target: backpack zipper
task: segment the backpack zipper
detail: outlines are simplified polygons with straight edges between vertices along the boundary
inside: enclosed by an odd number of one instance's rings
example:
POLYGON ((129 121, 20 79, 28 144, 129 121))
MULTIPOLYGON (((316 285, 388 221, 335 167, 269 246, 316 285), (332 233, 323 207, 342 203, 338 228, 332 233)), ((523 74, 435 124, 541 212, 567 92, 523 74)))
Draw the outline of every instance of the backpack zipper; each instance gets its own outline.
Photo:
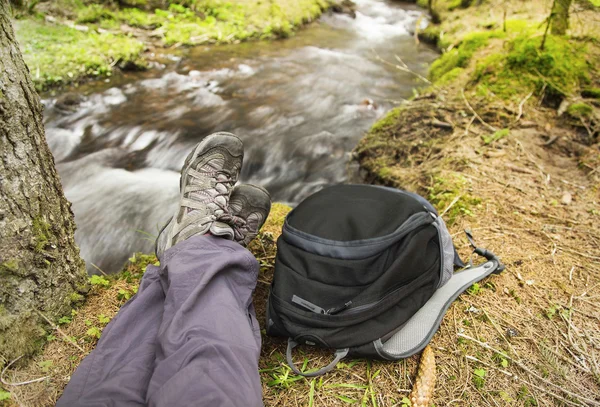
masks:
POLYGON ((327 310, 312 303, 300 297, 293 295, 292 299, 292 303, 299 305, 306 309, 318 314, 329 315, 333 315, 345 310, 352 304, 352 301, 349 301, 340 307, 336 307, 328 309, 327 310))
POLYGON ((314 304, 295 295, 292 298, 292 302, 303 307, 304 308, 318 314, 327 315, 335 315, 340 314, 349 315, 367 310, 380 304, 387 300, 398 291, 405 287, 400 287, 387 294, 379 300, 350 308, 352 301, 346 302, 343 306, 327 309, 327 310, 314 304))

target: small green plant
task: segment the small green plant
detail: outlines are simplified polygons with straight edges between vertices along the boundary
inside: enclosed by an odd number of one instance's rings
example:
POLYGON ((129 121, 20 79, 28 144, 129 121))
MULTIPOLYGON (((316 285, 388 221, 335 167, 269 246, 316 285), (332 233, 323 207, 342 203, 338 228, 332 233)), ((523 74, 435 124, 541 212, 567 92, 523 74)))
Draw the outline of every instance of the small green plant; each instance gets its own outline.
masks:
POLYGON ((533 396, 532 397, 529 390, 525 385, 521 386, 517 394, 517 399, 523 401, 524 406, 529 407, 534 407, 538 405, 537 402, 533 396))
POLYGON ((411 407, 412 405, 411 400, 407 397, 403 397, 401 400, 401 406, 404 407, 411 407))
POLYGON ((58 324, 61 325, 65 325, 71 323, 72 319, 72 318, 67 316, 63 316, 58 320, 58 324))
POLYGON ((39 367, 41 368, 42 372, 47 373, 49 372, 53 365, 53 361, 51 360, 45 360, 43 361, 38 363, 39 367))
POLYGON ((501 367, 506 368, 509 366, 509 362, 508 361, 505 357, 501 355, 496 353, 493 357, 493 360, 501 366, 501 367))
POLYGON ((117 296, 118 299, 121 300, 129 300, 131 297, 131 292, 128 290, 123 289, 119 289, 117 296))
POLYGON ((552 306, 545 310, 545 316, 550 320, 554 318, 556 314, 560 307, 559 305, 552 305, 552 306))
POLYGON ((480 293, 481 287, 479 283, 474 283, 471 287, 467 288, 469 289, 467 290, 470 295, 476 295, 480 293))
MULTIPOLYGON (((291 370, 288 365, 284 362, 280 361, 278 366, 272 368, 264 369, 260 370, 260 373, 266 373, 273 379, 267 382, 267 386, 277 388, 286 389, 292 386, 296 381, 303 380, 304 378, 303 376, 295 375, 291 370)), ((305 364, 306 366, 307 361, 306 359, 305 364)))
POLYGON ((11 393, 7 391, 2 388, 0 388, 0 401, 5 401, 10 399, 11 397, 11 393))
POLYGON ((478 389, 482 389, 484 387, 485 383, 486 371, 481 368, 477 368, 479 369, 474 369, 473 374, 473 382, 474 386, 478 389))
POLYGON ((103 314, 99 314, 101 315, 98 315, 98 322, 103 325, 105 325, 109 323, 111 319, 107 317, 103 314))
POLYGON ((97 327, 93 326, 86 331, 86 336, 90 338, 97 339, 99 339, 101 336, 102 331, 97 327))
POLYGON ((94 275, 89 278, 90 285, 103 287, 105 288, 110 286, 110 281, 107 279, 101 276, 97 275, 94 275))

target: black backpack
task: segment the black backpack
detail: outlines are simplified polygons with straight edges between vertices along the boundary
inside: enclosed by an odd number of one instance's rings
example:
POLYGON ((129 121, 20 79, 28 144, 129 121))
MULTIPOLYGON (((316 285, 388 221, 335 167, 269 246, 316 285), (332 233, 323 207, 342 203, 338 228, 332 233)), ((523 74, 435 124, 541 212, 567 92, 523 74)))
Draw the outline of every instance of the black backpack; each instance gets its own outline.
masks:
POLYGON ((267 304, 267 334, 288 337, 287 361, 294 372, 306 376, 316 376, 331 370, 342 358, 349 356, 396 360, 410 356, 424 348, 437 330, 445 312, 453 300, 471 285, 492 273, 499 273, 505 268, 492 253, 475 246, 471 236, 467 234, 475 252, 487 258, 487 263, 454 273, 454 266, 465 267, 457 254, 444 221, 429 202, 416 194, 390 188, 366 185, 339 185, 324 189, 309 197, 288 214, 278 242, 274 276, 267 304), (299 343, 336 349, 334 361, 316 372, 301 372, 293 365, 291 352, 299 343))

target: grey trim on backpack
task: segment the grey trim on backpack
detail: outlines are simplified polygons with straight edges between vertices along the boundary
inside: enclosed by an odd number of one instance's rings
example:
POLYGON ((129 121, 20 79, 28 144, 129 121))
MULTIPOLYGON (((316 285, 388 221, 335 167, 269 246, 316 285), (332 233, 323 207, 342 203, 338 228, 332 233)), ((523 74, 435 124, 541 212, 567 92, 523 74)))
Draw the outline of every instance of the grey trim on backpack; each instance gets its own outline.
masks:
POLYGON ((441 266, 439 283, 437 288, 439 288, 446 284, 451 278, 454 272, 455 254, 455 250, 450 233, 447 228, 442 218, 438 217, 433 224, 438 231, 438 235, 440 251, 441 266))
POLYGON ((324 256, 348 260, 363 259, 378 253, 399 240, 418 227, 433 223, 436 219, 432 213, 426 212, 418 212, 410 217, 399 227, 393 232, 385 236, 370 239, 347 241, 340 241, 325 239, 299 231, 290 225, 287 217, 284 225, 282 237, 289 243, 308 252, 324 256))
MULTIPOLYGON (((376 186, 374 187, 385 189, 392 192, 409 196, 415 199, 420 203, 430 212, 434 214, 439 217, 438 213, 434 206, 426 199, 419 195, 415 193, 407 191, 384 186, 376 186)), ((453 262, 454 266, 462 268, 466 267, 466 264, 462 260, 458 254, 458 253, 454 248, 454 257, 453 262)))
POLYGON ((349 352, 349 348, 341 349, 336 350, 334 354, 334 360, 326 366, 313 372, 301 372, 295 365, 293 361, 292 354, 292 350, 299 344, 289 337, 287 346, 286 355, 287 362, 291 369, 294 373, 306 377, 316 377, 324 374, 330 371, 335 368, 338 362, 347 356, 349 352))
POLYGON ((479 281, 493 273, 499 267, 499 263, 495 261, 489 261, 481 265, 463 270, 454 274, 451 280, 444 286, 438 289, 426 304, 405 323, 403 327, 384 343, 379 339, 373 342, 375 349, 380 357, 387 360, 396 360, 408 357, 422 350, 431 340, 433 336, 437 331, 446 312, 453 301, 462 293, 475 282, 479 281), (467 282, 458 287, 453 289, 452 284, 453 280, 458 281, 466 275, 468 278, 467 282), (431 325, 426 314, 435 312, 437 316, 431 325), (398 348, 392 350, 392 346, 395 341, 409 346, 398 348), (423 325, 423 319, 426 319, 427 329, 426 333, 418 326, 423 325), (444 301, 442 307, 434 311, 431 308, 439 306, 441 301, 444 301))

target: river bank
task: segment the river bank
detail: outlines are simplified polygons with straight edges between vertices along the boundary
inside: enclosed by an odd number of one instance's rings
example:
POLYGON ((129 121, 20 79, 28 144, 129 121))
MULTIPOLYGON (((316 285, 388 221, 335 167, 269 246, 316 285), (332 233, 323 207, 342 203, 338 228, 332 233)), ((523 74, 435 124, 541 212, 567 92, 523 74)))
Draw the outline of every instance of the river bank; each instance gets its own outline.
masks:
POLYGON ((209 44, 237 43, 249 40, 287 38, 302 26, 318 18, 323 12, 332 8, 340 12, 352 13, 351 3, 335 0, 276 0, 268 2, 257 0, 216 1, 166 2, 147 0, 137 0, 118 2, 93 2, 78 0, 58 0, 44 3, 33 2, 15 11, 16 18, 13 22, 18 40, 38 91, 47 91, 66 85, 76 85, 88 79, 107 79, 120 71, 135 70, 144 70, 168 61, 173 50, 179 47, 209 44))

